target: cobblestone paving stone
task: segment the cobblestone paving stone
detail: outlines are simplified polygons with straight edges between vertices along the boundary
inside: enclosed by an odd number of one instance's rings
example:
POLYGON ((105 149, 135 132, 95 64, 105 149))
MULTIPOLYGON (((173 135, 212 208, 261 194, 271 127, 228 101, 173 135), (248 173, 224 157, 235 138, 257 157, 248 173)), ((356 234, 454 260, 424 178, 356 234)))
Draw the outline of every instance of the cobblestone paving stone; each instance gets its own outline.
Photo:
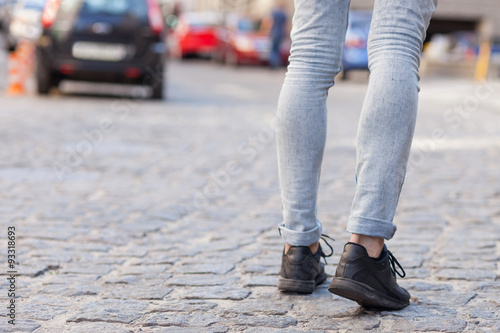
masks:
MULTIPOLYGON (((6 324, 7 287, 6 264, 2 264, 0 327, 2 332, 155 332, 410 332, 500 332, 500 286, 499 281, 500 229, 500 82, 477 84, 466 80, 423 78, 419 119, 406 181, 395 220, 399 230, 388 246, 407 271, 407 278, 399 280, 412 293, 411 306, 396 312, 374 312, 327 292, 329 279, 310 295, 287 295, 276 291, 282 246, 276 227, 281 218, 273 125, 274 111, 284 71, 248 68, 223 68, 204 62, 171 63, 169 74, 168 101, 127 100, 120 97, 62 93, 44 99, 31 95, 20 98, 1 96, 0 129, 3 144, 0 162, 1 236, 3 245, 7 225, 16 225, 18 236, 17 320, 15 328, 6 324)), ((325 232, 336 239, 334 256, 328 259, 327 273, 332 276, 347 236, 345 227, 354 190, 355 133, 367 79, 362 76, 349 82, 337 83, 329 100, 329 131, 320 191, 319 214, 325 232)))

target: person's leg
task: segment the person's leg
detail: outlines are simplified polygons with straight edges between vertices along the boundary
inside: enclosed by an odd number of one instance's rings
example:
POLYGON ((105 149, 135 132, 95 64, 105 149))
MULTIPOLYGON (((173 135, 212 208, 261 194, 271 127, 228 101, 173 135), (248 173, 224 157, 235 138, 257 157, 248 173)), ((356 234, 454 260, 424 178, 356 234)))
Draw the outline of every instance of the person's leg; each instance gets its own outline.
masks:
POLYGON ((272 68, 276 68, 280 66, 281 64, 280 50, 281 42, 282 38, 277 36, 276 36, 272 38, 271 43, 270 61, 270 65, 272 68))
POLYGON ((317 194, 322 160, 326 137, 326 100, 329 88, 333 85, 335 76, 340 70, 342 53, 348 16, 349 0, 295 0, 295 14, 293 19, 291 36, 292 44, 289 66, 280 96, 277 115, 278 119, 277 142, 280 183, 283 206, 283 222, 279 227, 280 233, 287 244, 282 257, 282 266, 278 288, 283 291, 313 292, 317 284, 321 283, 327 278, 320 257, 324 255, 317 243, 322 233, 322 227, 316 216, 317 194))
POLYGON ((279 99, 277 116, 278 120, 277 142, 280 183, 283 206, 283 222, 279 227, 281 235, 288 244, 295 246, 309 246, 319 240, 322 228, 316 217, 316 201, 322 160, 326 137, 326 100, 329 88, 333 85, 335 75, 340 71, 341 57, 347 24, 349 0, 296 0, 291 36, 292 44, 288 69, 279 99))
POLYGON ((356 191, 348 223, 347 231, 352 233, 351 242, 347 243, 333 279, 329 287, 329 291, 357 302, 362 305, 390 309, 400 309, 409 305, 410 294, 396 283, 396 274, 405 277, 404 271, 395 258, 384 245, 384 239, 391 239, 397 229, 393 220, 405 174, 415 125, 417 109, 420 53, 428 24, 437 4, 437 0, 376 0, 368 43, 370 78, 359 124, 357 143, 356 191))
POLYGON ((365 245, 371 256, 378 257, 383 246, 383 239, 391 239, 396 230, 393 220, 404 179, 415 125, 417 110, 420 55, 428 24, 437 4, 437 0, 376 0, 368 43, 370 78, 359 124, 357 142, 356 192, 347 228, 353 235, 351 241, 365 245))

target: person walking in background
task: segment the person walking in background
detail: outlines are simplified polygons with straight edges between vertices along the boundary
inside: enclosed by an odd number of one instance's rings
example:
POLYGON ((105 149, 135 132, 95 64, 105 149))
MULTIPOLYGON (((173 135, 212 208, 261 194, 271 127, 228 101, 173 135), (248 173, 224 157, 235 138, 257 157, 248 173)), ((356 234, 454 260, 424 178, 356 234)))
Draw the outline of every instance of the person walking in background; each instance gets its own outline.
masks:
MULTIPOLYGON (((384 240, 391 240, 396 230, 393 220, 404 179, 416 120, 417 109, 420 54, 430 19, 437 6, 437 0, 375 0, 373 16, 368 43, 370 78, 359 122, 357 140, 356 190, 346 230, 351 234, 350 241, 346 244, 334 277, 328 288, 330 292, 355 301, 362 305, 387 309, 401 309, 409 304, 410 294, 396 283, 396 274, 405 277, 404 270, 384 244, 384 240)), ((295 14, 293 18, 291 37, 292 41, 290 62, 278 103, 278 127, 277 138, 279 173, 283 208, 283 222, 278 226, 285 243, 278 287, 280 291, 311 292, 327 278, 320 258, 326 256, 318 242, 322 234, 322 224, 317 218, 317 195, 326 136, 326 101, 329 88, 333 86, 335 76, 340 72, 343 47, 348 19, 349 0, 295 0, 295 14)))
POLYGON ((282 2, 278 2, 277 6, 273 11, 271 15, 272 21, 270 32, 271 47, 270 56, 270 64, 271 68, 276 68, 282 65, 282 61, 280 49, 281 49, 281 45, 286 33, 286 28, 288 19, 286 14, 284 5, 282 2))

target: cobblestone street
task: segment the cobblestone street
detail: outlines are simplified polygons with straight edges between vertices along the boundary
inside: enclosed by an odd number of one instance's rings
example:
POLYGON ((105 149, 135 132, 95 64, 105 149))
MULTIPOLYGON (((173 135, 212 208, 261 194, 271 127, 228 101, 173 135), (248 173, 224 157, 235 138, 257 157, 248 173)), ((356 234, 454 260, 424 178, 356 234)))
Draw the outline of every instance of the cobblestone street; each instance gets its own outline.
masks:
MULTIPOLYGON (((407 272, 407 277, 397 281, 412 294, 412 304, 400 312, 372 312, 328 292, 329 277, 312 295, 285 295, 276 289, 283 245, 277 230, 281 214, 273 119, 284 72, 252 67, 234 68, 222 67, 206 61, 171 62, 168 72, 167 100, 160 102, 139 99, 129 100, 111 93, 100 96, 89 92, 106 90, 106 86, 68 84, 61 92, 44 98, 33 95, 18 97, 0 96, 1 109, 0 210, 2 255, 0 309, 0 332, 108 332, 361 332, 500 332, 500 81, 477 84, 467 80, 424 77, 421 83, 420 110, 410 164, 395 220, 399 231, 387 245, 407 272), (17 277, 15 326, 8 324, 7 226, 16 227, 17 277)), ((327 273, 333 275, 343 247, 348 238, 345 228, 354 191, 355 135, 367 81, 362 73, 352 81, 340 82, 330 91, 328 136, 320 190, 319 217, 324 226, 323 232, 334 238, 335 256, 328 258, 327 273)))

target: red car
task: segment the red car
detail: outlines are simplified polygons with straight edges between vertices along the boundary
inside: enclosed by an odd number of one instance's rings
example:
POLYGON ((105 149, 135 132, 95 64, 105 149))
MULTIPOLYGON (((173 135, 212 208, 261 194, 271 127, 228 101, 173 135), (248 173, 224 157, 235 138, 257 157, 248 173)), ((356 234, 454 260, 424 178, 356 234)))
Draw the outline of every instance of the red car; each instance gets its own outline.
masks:
MULTIPOLYGON (((261 21, 243 17, 234 18, 228 18, 227 27, 218 29, 217 39, 217 45, 213 56, 215 60, 236 66, 244 64, 266 64, 269 62, 271 47, 271 41, 267 33, 260 30, 261 21)), ((290 48, 290 40, 285 40, 282 44, 281 50, 282 60, 283 64, 287 64, 290 48)))
POLYGON ((189 55, 204 56, 210 57, 215 49, 217 41, 216 34, 217 27, 222 23, 222 17, 216 13, 206 13, 188 12, 180 15, 179 20, 177 24, 169 35, 169 43, 170 55, 177 58, 184 58, 189 55))

